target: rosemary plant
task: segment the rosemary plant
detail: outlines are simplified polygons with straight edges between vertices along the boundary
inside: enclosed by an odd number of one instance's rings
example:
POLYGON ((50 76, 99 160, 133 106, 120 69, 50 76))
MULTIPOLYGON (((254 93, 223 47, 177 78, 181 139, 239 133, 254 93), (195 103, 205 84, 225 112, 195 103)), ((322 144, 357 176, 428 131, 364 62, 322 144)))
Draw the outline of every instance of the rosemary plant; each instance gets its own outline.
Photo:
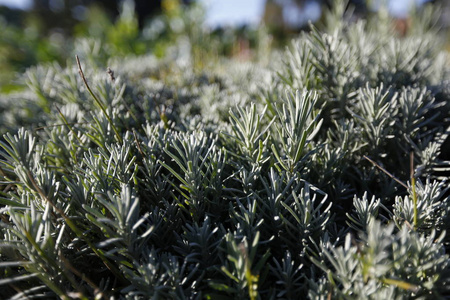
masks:
POLYGON ((199 49, 185 55, 186 43, 202 42, 196 30, 179 39, 163 59, 149 54, 110 58, 107 66, 95 41, 86 39, 78 41, 67 69, 56 64, 32 66, 18 80, 23 90, 0 96, 0 158, 0 288, 4 299, 381 299, 442 299, 450 297, 450 265, 449 252, 450 207, 448 188, 443 169, 448 168, 443 145, 448 136, 450 95, 448 55, 440 48, 438 31, 429 29, 426 16, 418 20, 407 36, 398 37, 385 26, 371 26, 377 22, 391 22, 382 12, 373 14, 368 20, 352 21, 342 1, 336 1, 336 7, 326 17, 330 25, 300 34, 286 50, 250 63, 219 57, 198 64, 199 49))

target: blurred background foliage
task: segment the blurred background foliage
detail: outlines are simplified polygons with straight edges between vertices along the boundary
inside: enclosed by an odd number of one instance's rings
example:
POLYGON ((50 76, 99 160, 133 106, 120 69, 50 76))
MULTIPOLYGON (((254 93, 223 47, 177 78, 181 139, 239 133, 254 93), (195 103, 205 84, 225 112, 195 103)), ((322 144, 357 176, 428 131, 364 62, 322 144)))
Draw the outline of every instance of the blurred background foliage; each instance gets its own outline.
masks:
MULTIPOLYGON (((219 56, 237 56, 243 60, 262 58, 261 51, 269 51, 274 48, 283 48, 291 38, 296 36, 301 31, 310 29, 307 20, 294 25, 283 17, 283 7, 292 2, 298 10, 306 12, 308 6, 312 3, 319 5, 322 12, 330 8, 333 1, 325 0, 292 0, 288 1, 276 0, 267 0, 259 26, 249 26, 245 24, 238 26, 222 26, 211 28, 205 25, 205 1, 181 0, 157 0, 153 1, 137 0, 115 1, 105 0, 33 0, 30 9, 23 10, 0 6, 0 27, 2 31, 0 38, 0 81, 0 92, 6 93, 22 89, 14 79, 28 68, 39 63, 56 62, 64 67, 68 59, 73 64, 73 56, 81 43, 91 43, 94 58, 91 62, 105 66, 109 58, 130 55, 151 54, 158 58, 166 57, 171 46, 184 41, 193 60, 195 69, 201 70, 208 61, 214 63, 219 56)), ((394 17, 393 24, 400 36, 404 36, 415 19, 421 16, 426 9, 423 6, 411 12, 408 16, 394 17)), ((373 0, 354 0, 349 2, 355 9, 353 16, 360 18, 369 18, 373 10, 373 0)), ((447 29, 450 4, 444 0, 427 1, 427 5, 441 6, 442 17, 436 19, 437 27, 447 29)), ((318 28, 327 22, 322 17, 313 20, 318 28)), ((448 35, 448 29, 443 34, 448 35)))

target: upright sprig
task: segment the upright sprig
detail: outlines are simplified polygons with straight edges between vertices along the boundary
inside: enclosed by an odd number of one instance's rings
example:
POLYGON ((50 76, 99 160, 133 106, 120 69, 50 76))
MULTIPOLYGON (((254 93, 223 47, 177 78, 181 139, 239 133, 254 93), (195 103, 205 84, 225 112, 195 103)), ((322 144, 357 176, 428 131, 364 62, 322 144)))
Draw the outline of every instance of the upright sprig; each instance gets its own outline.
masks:
POLYGON ((114 132, 119 143, 122 143, 123 141, 122 137, 115 126, 111 118, 108 114, 103 104, 91 89, 86 79, 82 69, 80 61, 78 55, 76 55, 76 59, 80 75, 87 89, 92 97, 95 101, 96 103, 102 111, 104 115, 107 119, 114 132))
POLYGON ((322 119, 320 119, 320 111, 316 108, 317 94, 306 90, 301 91, 296 91, 295 93, 287 91, 285 97, 282 102, 281 107, 277 107, 277 118, 274 123, 274 127, 276 131, 275 141, 280 143, 279 147, 275 142, 271 147, 276 159, 276 166, 280 171, 283 169, 292 174, 301 169, 302 163, 314 150, 311 146, 312 141, 317 134, 322 124, 322 119))

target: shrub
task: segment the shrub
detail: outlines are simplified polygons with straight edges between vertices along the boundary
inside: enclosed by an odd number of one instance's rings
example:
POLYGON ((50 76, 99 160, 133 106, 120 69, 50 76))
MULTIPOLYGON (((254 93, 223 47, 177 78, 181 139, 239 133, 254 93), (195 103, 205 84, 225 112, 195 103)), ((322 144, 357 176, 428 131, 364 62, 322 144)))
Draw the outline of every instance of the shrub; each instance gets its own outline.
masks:
POLYGON ((2 96, 1 131, 5 133, 1 143, 0 184, 1 286, 5 298, 214 299, 315 299, 444 298, 450 296, 448 247, 449 207, 447 184, 438 170, 449 165, 439 157, 449 126, 447 85, 449 69, 437 44, 438 33, 416 30, 403 39, 370 24, 384 16, 375 15, 373 20, 352 23, 332 14, 328 19, 340 21, 336 27, 302 33, 283 53, 272 53, 271 65, 222 58, 199 74, 185 55, 159 59, 151 55, 110 60, 108 73, 82 57, 79 66, 40 65, 29 69, 21 79, 27 90, 2 96))

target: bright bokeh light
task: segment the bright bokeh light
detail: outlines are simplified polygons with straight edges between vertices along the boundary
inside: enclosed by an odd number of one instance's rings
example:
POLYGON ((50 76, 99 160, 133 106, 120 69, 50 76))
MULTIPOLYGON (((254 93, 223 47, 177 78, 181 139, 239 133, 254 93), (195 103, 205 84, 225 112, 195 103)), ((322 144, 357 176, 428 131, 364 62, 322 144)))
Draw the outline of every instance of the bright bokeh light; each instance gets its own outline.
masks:
POLYGON ((204 4, 206 8, 206 25, 211 27, 224 26, 235 26, 247 24, 250 25, 257 25, 262 17, 264 10, 265 0, 248 0, 244 1, 240 0, 200 0, 200 2, 204 4))
POLYGON ((3 5, 8 6, 12 8, 25 9, 27 9, 31 7, 32 1, 30 0, 0 0, 0 5, 3 5))

